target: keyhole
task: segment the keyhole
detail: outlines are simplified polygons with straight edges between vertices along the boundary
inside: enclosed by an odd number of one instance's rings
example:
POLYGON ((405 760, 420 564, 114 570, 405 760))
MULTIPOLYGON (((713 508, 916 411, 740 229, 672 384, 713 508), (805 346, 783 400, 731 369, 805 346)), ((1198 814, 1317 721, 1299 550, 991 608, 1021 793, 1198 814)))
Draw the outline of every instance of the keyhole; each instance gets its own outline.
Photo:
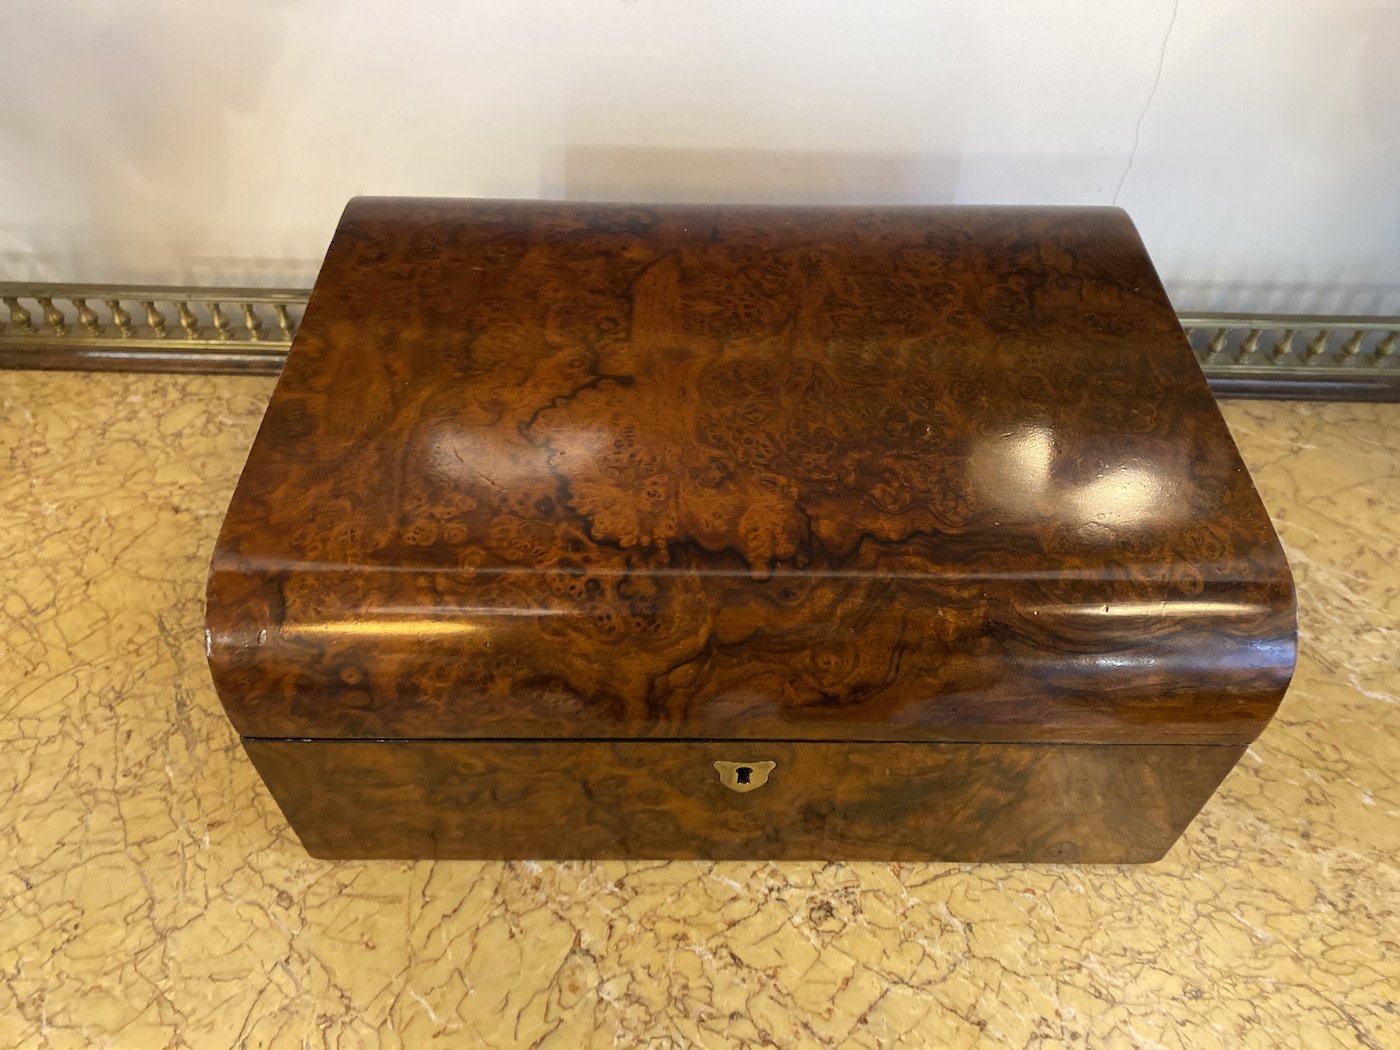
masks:
POLYGON ((743 764, 725 761, 717 761, 712 764, 719 774, 721 783, 727 788, 735 792, 746 793, 760 788, 766 784, 777 763, 771 761, 766 761, 743 764))

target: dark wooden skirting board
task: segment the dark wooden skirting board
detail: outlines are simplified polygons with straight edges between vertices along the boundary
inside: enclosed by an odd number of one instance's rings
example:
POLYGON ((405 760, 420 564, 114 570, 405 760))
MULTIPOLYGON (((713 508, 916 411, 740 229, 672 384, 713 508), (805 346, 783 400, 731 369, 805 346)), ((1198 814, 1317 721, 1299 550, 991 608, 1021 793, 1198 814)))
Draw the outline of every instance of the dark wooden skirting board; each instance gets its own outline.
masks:
MULTIPOLYGON (((0 370, 103 372, 264 376, 279 376, 286 360, 286 348, 241 352, 197 350, 124 350, 120 347, 93 349, 58 342, 12 350, 0 348, 0 370)), ((1204 369, 1211 392, 1221 400, 1298 400, 1356 402, 1400 402, 1400 370, 1369 372, 1319 368, 1302 375, 1276 371, 1262 365, 1245 374, 1204 369)))
MULTIPOLYGON (((10 322, 0 318, 0 370, 214 374, 276 376, 281 372, 310 290, 304 289, 195 288, 0 282, 10 322), (225 331, 203 326, 204 318, 185 314, 191 330, 170 331, 192 301, 204 313, 218 303, 226 325, 225 331), (124 310, 125 329, 106 322, 115 306, 124 310), (13 308, 29 311, 24 326, 14 324, 13 308), (246 312, 241 328, 228 318, 246 312), (89 313, 86 327, 78 303, 89 313)), ((1211 389, 1217 398, 1400 402, 1400 368, 1392 364, 1400 319, 1371 316, 1199 313, 1187 312, 1179 317, 1196 350, 1211 389)))
MULTIPOLYGON (((63 345, 0 351, 0 370, 265 376, 272 377, 279 375, 285 362, 285 351, 234 353, 159 351, 90 350, 63 345)), ((1249 375, 1223 374, 1206 369, 1206 380, 1213 394, 1220 400, 1291 400, 1353 402, 1400 402, 1400 371, 1350 374, 1335 370, 1303 376, 1272 373, 1264 365, 1249 375)))
POLYGON ((1383 372, 1368 373, 1357 370, 1349 373, 1338 370, 1323 374, 1302 375, 1294 374, 1270 374, 1261 368, 1258 374, 1207 374, 1207 380, 1214 395, 1220 400, 1278 400, 1393 403, 1400 402, 1400 372, 1394 369, 1383 372))
POLYGON ((608 858, 1136 863, 1155 861, 1167 851, 1245 750, 1241 746, 964 744, 731 741, 576 742, 506 741, 300 741, 248 739, 246 750, 310 854, 335 859, 604 859, 608 858), (765 785, 739 794, 722 785, 714 761, 777 763, 765 785))

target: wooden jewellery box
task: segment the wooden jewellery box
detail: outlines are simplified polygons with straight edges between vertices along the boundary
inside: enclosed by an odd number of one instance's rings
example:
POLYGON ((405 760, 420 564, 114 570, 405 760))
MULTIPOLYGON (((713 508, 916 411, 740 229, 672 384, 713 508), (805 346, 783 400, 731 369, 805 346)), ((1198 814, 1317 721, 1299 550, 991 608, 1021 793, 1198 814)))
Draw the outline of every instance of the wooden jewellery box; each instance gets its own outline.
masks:
POLYGON ((1130 220, 1118 209, 648 207, 569 203, 357 198, 343 216, 217 542, 208 588, 208 647, 215 685, 252 760, 309 852, 331 858, 732 858, 1130 862, 1161 858, 1274 713, 1295 665, 1295 590, 1278 540, 1130 220))

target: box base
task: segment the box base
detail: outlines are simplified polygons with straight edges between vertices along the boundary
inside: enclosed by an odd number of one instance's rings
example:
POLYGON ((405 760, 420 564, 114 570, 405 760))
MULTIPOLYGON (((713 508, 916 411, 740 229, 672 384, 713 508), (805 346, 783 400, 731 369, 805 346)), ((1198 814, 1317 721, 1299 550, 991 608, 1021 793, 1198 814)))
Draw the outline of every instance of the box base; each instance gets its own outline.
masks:
POLYGON ((1161 859, 1245 750, 1240 745, 1176 745, 802 742, 784 741, 270 740, 244 739, 249 755, 308 851, 315 857, 342 859, 626 859, 1141 863, 1161 859))

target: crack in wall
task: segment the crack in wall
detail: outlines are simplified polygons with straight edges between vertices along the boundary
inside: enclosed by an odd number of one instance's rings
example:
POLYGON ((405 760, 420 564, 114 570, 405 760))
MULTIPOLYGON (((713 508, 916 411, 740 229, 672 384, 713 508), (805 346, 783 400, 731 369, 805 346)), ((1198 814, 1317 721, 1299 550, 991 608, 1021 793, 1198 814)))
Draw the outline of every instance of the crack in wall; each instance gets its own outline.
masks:
POLYGON ((1152 86, 1143 108, 1135 125, 1133 142, 1127 162, 1119 180, 1111 203, 1116 206, 1127 178, 1133 166, 1139 146, 1143 124, 1160 87, 1164 68, 1167 49, 1176 23, 1181 0, 1174 0, 1172 11, 1159 52, 1157 68, 1152 86))

